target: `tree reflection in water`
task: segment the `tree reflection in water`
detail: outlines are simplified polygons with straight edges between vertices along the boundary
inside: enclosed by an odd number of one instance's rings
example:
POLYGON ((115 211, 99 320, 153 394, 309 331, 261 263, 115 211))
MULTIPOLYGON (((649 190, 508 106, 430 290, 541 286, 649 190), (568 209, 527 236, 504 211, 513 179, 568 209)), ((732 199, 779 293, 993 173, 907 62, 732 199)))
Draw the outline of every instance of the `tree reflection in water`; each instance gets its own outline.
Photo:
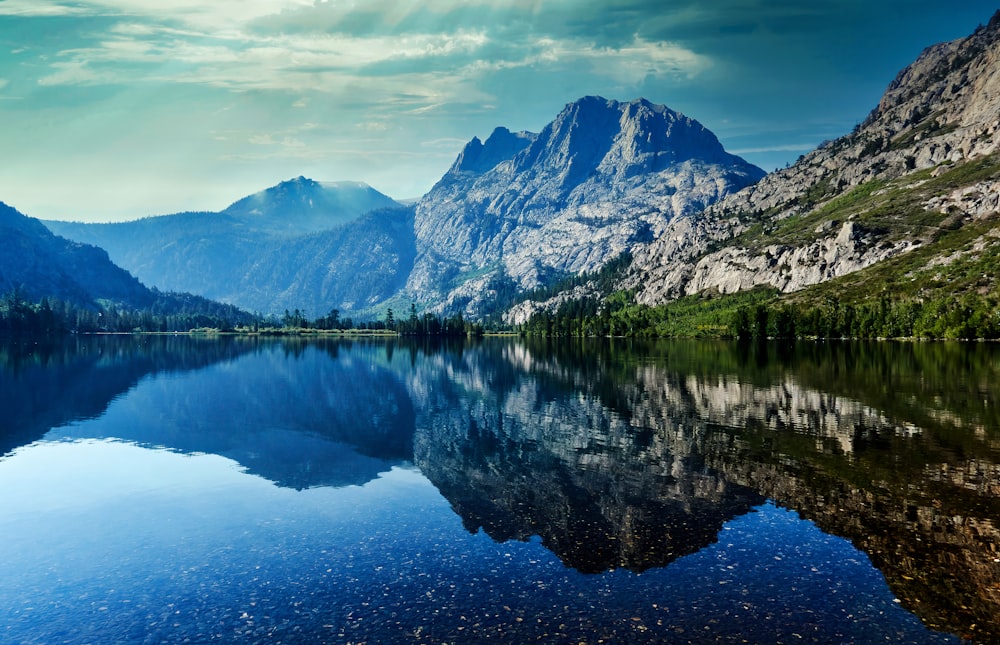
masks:
POLYGON ((1000 407, 1000 353, 993 345, 858 343, 743 346, 721 343, 666 342, 654 344, 555 344, 486 346, 453 362, 431 389, 435 396, 418 403, 416 462, 448 499, 471 532, 481 528, 496 540, 525 539, 535 534, 568 565, 586 573, 621 567, 639 571, 664 564, 713 542, 721 524, 769 497, 869 554, 903 604, 932 627, 976 638, 1000 639, 1000 407))
POLYGON ((565 565, 589 574, 622 567, 637 572, 664 566, 715 542, 722 525, 771 499, 833 535, 843 536, 870 556, 902 603, 931 627, 986 641, 1000 638, 1000 348, 987 344, 899 343, 809 343, 744 346, 718 342, 539 342, 488 339, 482 342, 330 341, 322 342, 144 337, 136 339, 79 338, 48 346, 0 345, 0 408, 5 411, 0 453, 56 433, 72 439, 77 420, 96 418, 146 377, 175 373, 188 375, 183 391, 162 378, 137 401, 150 422, 115 427, 116 438, 183 452, 221 454, 283 487, 302 488, 365 483, 396 463, 414 462, 447 499, 470 532, 482 530, 496 541, 540 539, 565 565))

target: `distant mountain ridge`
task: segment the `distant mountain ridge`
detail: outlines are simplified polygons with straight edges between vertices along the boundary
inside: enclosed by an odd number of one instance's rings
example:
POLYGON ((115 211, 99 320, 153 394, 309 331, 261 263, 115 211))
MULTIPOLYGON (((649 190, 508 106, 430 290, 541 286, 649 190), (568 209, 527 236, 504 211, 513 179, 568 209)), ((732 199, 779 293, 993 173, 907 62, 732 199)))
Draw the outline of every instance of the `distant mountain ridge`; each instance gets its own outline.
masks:
POLYGON ((288 235, 315 233, 346 224, 373 210, 399 207, 399 203, 362 182, 320 182, 300 176, 238 200, 220 212, 257 230, 288 235))
POLYGON ((184 213, 113 224, 47 223, 56 233, 106 248, 112 259, 149 284, 165 289, 187 291, 265 314, 295 308, 314 318, 336 308, 344 312, 372 312, 395 304, 418 303, 423 310, 462 311, 473 317, 488 312, 495 294, 489 285, 501 283, 516 291, 539 286, 561 276, 595 269, 657 236, 671 219, 687 216, 764 176, 764 171, 725 151, 715 136, 695 120, 642 99, 624 103, 599 97, 586 97, 570 104, 538 134, 496 128, 485 142, 473 137, 438 183, 412 207, 405 207, 362 183, 321 183, 301 176, 239 200, 219 213, 184 213))
POLYGON ((54 232, 106 248, 111 258, 144 281, 161 289, 190 292, 264 314, 279 314, 285 309, 300 308, 313 318, 324 315, 334 308, 365 309, 393 295, 402 286, 412 262, 412 209, 360 182, 319 182, 299 176, 239 200, 220 212, 188 212, 109 224, 45 222, 54 232))

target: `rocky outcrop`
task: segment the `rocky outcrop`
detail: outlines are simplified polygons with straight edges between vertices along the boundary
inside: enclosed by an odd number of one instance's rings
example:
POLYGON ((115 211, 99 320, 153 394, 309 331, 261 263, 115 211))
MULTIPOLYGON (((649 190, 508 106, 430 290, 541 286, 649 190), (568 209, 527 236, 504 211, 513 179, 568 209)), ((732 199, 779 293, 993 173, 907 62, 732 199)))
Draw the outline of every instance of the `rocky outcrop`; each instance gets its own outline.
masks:
POLYGON ((496 130, 484 144, 474 139, 439 183, 418 203, 416 215, 417 260, 406 289, 415 299, 465 307, 468 313, 475 314, 490 294, 483 291, 491 276, 506 275, 522 289, 538 286, 554 276, 595 270, 611 259, 659 236, 672 220, 698 212, 720 198, 758 180, 764 172, 725 151, 715 136, 699 123, 668 108, 641 100, 624 103, 588 96, 568 106, 537 135, 496 130))
POLYGON ((976 183, 958 188, 948 193, 938 195, 926 201, 924 206, 927 210, 931 210, 946 214, 958 214, 975 219, 982 219, 1000 212, 1000 180, 991 180, 976 183))
POLYGON ((593 284, 588 284, 575 287, 571 290, 560 292, 553 296, 540 301, 530 299, 517 303, 508 309, 503 315, 503 322, 512 325, 520 325, 529 321, 534 315, 545 312, 552 312, 556 310, 564 303, 578 301, 589 298, 598 298, 602 296, 593 284))
MULTIPOLYGON (((676 295, 685 295, 714 289, 722 293, 732 293, 761 286, 770 286, 784 292, 789 292, 857 271, 916 247, 912 241, 887 242, 875 234, 852 222, 846 222, 840 227, 827 226, 816 232, 822 236, 804 245, 796 246, 777 244, 767 245, 757 252, 737 246, 729 247, 697 259, 693 265, 677 266, 658 276, 659 288, 666 290, 672 285, 681 283, 685 286, 676 295), (831 233, 835 230, 836 236, 823 236, 831 233)), ((657 289, 657 284, 649 284, 650 289, 657 289)))
MULTIPOLYGON (((637 290, 639 302, 654 303, 712 288, 725 292, 761 285, 792 291, 858 270, 916 248, 917 244, 842 226, 815 231, 815 237, 792 248, 776 245, 742 246, 737 237, 755 224, 764 226, 813 213, 838 196, 872 180, 890 180, 944 164, 957 164, 996 153, 1000 148, 1000 18, 1000 12, 986 25, 967 38, 930 47, 892 82, 879 104, 853 133, 823 144, 787 169, 776 171, 751 187, 718 201, 675 232, 668 227, 656 241, 635 252, 634 273, 622 286, 637 290)), ((997 213, 996 183, 959 189, 962 197, 944 197, 926 205, 929 210, 952 207, 964 213, 997 213)))

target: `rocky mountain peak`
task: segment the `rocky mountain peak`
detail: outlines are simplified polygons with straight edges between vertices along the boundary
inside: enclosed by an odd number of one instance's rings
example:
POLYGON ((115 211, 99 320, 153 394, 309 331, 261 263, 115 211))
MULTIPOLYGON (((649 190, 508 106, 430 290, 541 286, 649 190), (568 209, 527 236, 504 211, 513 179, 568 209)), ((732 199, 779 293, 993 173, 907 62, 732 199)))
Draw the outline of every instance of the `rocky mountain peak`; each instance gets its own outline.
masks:
POLYGON ((888 87, 879 104, 862 124, 862 128, 880 126, 900 130, 917 125, 929 117, 935 118, 938 122, 955 126, 966 126, 981 122, 991 116, 996 117, 1000 108, 1000 69, 996 64, 1000 57, 1000 11, 998 11, 986 26, 981 26, 969 37, 934 45, 925 49, 916 61, 901 71, 888 87))
POLYGON ((716 200, 762 178, 764 171, 723 150, 716 137, 699 123, 663 106, 641 99, 624 103, 590 95, 569 104, 537 135, 498 128, 484 143, 475 138, 467 145, 446 176, 418 203, 415 220, 418 258, 406 288, 413 299, 452 309, 463 306, 473 316, 491 296, 483 287, 492 278, 511 279, 521 288, 534 288, 555 276, 594 270, 636 245, 656 237, 671 219, 697 212, 716 200))
POLYGON ((523 150, 538 136, 528 132, 513 133, 505 127, 497 127, 483 143, 478 137, 474 137, 465 147, 449 170, 449 174, 462 173, 480 174, 494 168, 497 164, 510 159, 523 150))
POLYGON ((640 174, 662 170, 673 164, 694 160, 718 163, 735 162, 736 158, 726 154, 717 138, 700 123, 662 105, 655 105, 644 99, 622 102, 589 95, 568 105, 538 136, 528 150, 515 159, 513 171, 518 172, 535 166, 547 171, 566 189, 570 190, 594 175, 604 176, 606 182, 613 182, 640 174))

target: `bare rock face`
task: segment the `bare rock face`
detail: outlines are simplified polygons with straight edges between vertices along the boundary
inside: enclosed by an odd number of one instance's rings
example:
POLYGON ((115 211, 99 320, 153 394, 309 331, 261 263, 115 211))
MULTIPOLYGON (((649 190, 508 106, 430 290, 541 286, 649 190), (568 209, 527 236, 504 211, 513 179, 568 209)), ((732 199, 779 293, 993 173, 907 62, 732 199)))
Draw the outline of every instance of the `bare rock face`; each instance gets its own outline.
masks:
POLYGON ((684 288, 680 295, 700 292, 712 288, 722 293, 732 293, 760 286, 770 286, 786 293, 857 271, 916 247, 910 242, 881 243, 877 236, 848 221, 831 235, 822 237, 802 246, 768 245, 758 253, 739 247, 728 247, 700 258, 692 265, 678 266, 661 277, 660 286, 683 282, 684 288))
POLYGON ((714 135, 697 122, 669 109, 640 99, 627 103, 589 96, 567 106, 540 134, 514 133, 498 128, 484 143, 473 138, 445 176, 418 204, 415 223, 418 257, 406 289, 418 300, 464 306, 467 312, 475 315, 487 277, 503 273, 522 288, 534 288, 551 276, 595 270, 613 258, 659 236, 672 220, 699 212, 713 202, 758 180, 765 173, 738 157, 726 153, 714 135))
MULTIPOLYGON (((756 221, 774 223, 822 207, 824 203, 869 181, 894 179, 943 164, 954 164, 991 155, 1000 151, 1000 11, 989 23, 966 38, 929 47, 891 83, 879 104, 853 133, 820 146, 789 168, 772 173, 759 182, 712 205, 696 217, 668 224, 654 242, 635 252, 634 273, 622 286, 636 289, 639 302, 655 303, 713 288, 727 292, 768 284, 788 293, 854 271, 916 248, 918 241, 889 240, 850 224, 817 230, 813 239, 794 246, 769 245, 751 250, 729 242, 756 221), (818 202, 809 195, 822 195, 818 202)), ((930 199, 926 209, 945 212, 948 207, 977 218, 998 211, 997 182, 987 182, 930 199)))

